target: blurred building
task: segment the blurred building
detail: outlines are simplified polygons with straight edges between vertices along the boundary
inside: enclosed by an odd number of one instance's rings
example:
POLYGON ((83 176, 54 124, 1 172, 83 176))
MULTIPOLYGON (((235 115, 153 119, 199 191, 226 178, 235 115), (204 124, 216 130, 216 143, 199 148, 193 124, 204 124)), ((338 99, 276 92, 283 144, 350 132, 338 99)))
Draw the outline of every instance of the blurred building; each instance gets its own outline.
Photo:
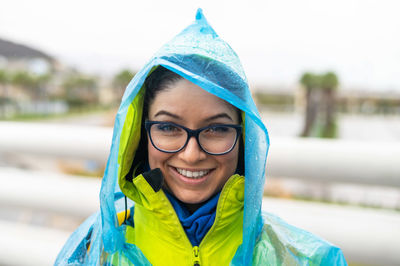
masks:
POLYGON ((17 114, 46 114, 63 113, 68 112, 69 109, 77 107, 82 108, 89 106, 93 107, 97 105, 108 106, 115 102, 120 96, 116 94, 110 83, 110 77, 99 77, 82 73, 77 69, 73 68, 61 63, 57 59, 45 52, 28 46, 0 38, 0 118, 12 117, 17 114))
POLYGON ((47 100, 54 95, 61 94, 60 89, 55 82, 62 66, 55 58, 41 51, 31 47, 0 38, 0 117, 10 117, 17 113, 34 113, 65 112, 66 106, 59 102, 50 102, 47 100))
POLYGON ((37 74, 43 74, 48 73, 54 71, 57 67, 57 62, 54 58, 47 54, 43 52, 25 45, 19 44, 6 40, 0 38, 0 68, 9 70, 10 71, 22 71, 31 72, 37 74))

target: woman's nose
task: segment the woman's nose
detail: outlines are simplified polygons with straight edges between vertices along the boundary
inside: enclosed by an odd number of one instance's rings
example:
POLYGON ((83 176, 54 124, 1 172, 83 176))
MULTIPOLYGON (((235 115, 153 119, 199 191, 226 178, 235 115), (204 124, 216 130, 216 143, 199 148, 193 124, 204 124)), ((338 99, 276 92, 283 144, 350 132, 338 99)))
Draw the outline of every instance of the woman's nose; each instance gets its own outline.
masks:
POLYGON ((194 137, 191 137, 188 142, 184 149, 179 152, 178 155, 180 158, 188 163, 194 163, 198 161, 204 160, 206 158, 207 154, 202 150, 197 141, 194 137))

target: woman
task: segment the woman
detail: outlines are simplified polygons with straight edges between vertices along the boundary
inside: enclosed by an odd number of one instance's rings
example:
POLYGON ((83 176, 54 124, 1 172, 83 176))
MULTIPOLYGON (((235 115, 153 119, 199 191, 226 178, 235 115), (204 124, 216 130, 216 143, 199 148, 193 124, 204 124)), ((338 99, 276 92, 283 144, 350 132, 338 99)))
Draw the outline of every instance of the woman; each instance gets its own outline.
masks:
POLYGON ((264 183, 265 165, 269 142, 267 131, 261 120, 250 94, 245 76, 238 58, 229 45, 222 41, 209 25, 199 9, 195 22, 163 47, 129 84, 125 93, 116 119, 112 146, 101 189, 101 212, 93 215, 72 235, 57 258, 56 264, 123 265, 336 265, 347 265, 339 249, 306 232, 288 225, 272 214, 261 214, 261 205, 264 183))

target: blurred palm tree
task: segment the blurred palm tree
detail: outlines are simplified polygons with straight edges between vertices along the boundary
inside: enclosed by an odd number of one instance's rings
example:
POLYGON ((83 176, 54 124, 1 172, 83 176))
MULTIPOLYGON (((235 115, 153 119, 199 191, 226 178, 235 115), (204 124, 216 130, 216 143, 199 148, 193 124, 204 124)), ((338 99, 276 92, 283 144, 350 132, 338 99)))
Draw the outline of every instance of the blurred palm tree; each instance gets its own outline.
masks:
POLYGON ((29 96, 30 99, 35 98, 35 94, 34 90, 37 85, 36 81, 33 75, 25 71, 19 71, 15 73, 14 73, 11 78, 11 82, 14 86, 18 87, 22 90, 25 95, 29 96))
POLYGON ((306 137, 310 136, 313 127, 317 116, 318 105, 318 101, 315 96, 317 90, 320 85, 320 77, 317 75, 309 72, 305 72, 301 77, 300 82, 303 86, 305 90, 305 95, 306 99, 305 100, 306 108, 304 126, 301 135, 302 137, 306 137))
POLYGON ((0 89, 1 87, 0 93, 1 91, 0 97, 7 97, 7 94, 6 87, 9 81, 9 77, 8 73, 4 70, 0 69, 0 89))
POLYGON ((8 93, 7 86, 9 82, 9 74, 4 70, 0 69, 0 107, 5 104, 8 100, 8 93))
POLYGON ((96 78, 82 75, 80 74, 75 74, 65 78, 62 84, 62 86, 65 92, 64 98, 70 107, 80 109, 83 107, 90 107, 98 104, 99 100, 98 83, 96 78))
POLYGON ((13 74, 11 80, 12 84, 21 88, 30 99, 37 100, 47 100, 47 88, 48 84, 52 77, 48 72, 47 74, 37 75, 24 71, 20 71, 13 74))
POLYGON ((7 72, 4 70, 0 69, 0 84, 2 85, 6 84, 9 80, 7 72))
POLYGON ((39 75, 35 77, 37 86, 36 87, 37 94, 38 94, 40 98, 47 99, 49 95, 48 96, 49 92, 47 91, 48 87, 48 86, 52 79, 52 75, 50 73, 46 73, 46 74, 39 75))
POLYGON ((112 85, 115 89, 118 96, 115 98, 118 103, 120 101, 125 90, 131 79, 134 77, 135 73, 127 69, 124 69, 115 75, 112 82, 112 85))
POLYGON ((304 126, 301 136, 306 137, 313 135, 324 138, 335 138, 337 135, 337 126, 335 114, 336 94, 336 90, 339 84, 338 76, 333 72, 328 72, 321 75, 307 72, 301 76, 300 82, 303 86, 306 92, 306 110, 304 126))
POLYGON ((331 72, 328 72, 321 76, 321 87, 323 92, 324 112, 325 117, 324 122, 323 129, 322 127, 321 137, 326 138, 332 138, 336 137, 337 133, 337 128, 335 116, 336 90, 339 84, 339 80, 335 73, 331 72))
POLYGON ((5 110, 7 102, 9 101, 8 96, 7 86, 9 81, 9 77, 8 73, 4 70, 0 69, 0 120, 3 116, 4 117, 6 111, 5 110))

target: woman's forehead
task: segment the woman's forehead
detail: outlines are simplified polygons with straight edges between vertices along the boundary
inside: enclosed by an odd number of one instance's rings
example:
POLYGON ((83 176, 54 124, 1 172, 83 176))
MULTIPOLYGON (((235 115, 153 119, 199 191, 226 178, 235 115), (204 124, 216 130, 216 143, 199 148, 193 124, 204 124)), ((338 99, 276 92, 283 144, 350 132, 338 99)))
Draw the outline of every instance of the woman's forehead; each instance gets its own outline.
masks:
POLYGON ((176 82, 165 90, 158 93, 155 98, 150 107, 150 117, 153 116, 162 110, 185 117, 195 115, 204 118, 214 116, 221 113, 225 113, 234 119, 236 116, 236 108, 222 99, 210 93, 193 83, 185 79, 183 79, 176 82))

